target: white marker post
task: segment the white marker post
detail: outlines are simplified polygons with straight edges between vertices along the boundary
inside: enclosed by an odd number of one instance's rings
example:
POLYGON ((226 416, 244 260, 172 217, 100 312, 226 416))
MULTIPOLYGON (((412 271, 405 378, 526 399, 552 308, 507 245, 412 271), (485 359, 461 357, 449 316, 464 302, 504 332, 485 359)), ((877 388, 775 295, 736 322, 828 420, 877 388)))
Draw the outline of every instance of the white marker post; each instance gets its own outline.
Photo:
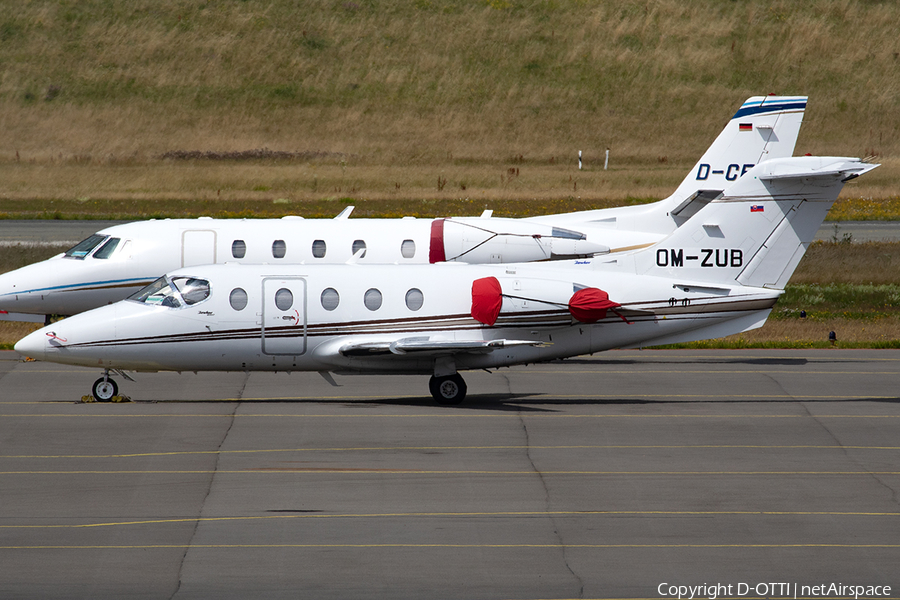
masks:
POLYGON ((609 148, 606 148, 605 156, 604 169, 605 170, 607 170, 608 166, 609 154, 609 148))
POLYGON ((578 166, 579 170, 582 170, 582 152, 580 149, 578 152, 578 166))

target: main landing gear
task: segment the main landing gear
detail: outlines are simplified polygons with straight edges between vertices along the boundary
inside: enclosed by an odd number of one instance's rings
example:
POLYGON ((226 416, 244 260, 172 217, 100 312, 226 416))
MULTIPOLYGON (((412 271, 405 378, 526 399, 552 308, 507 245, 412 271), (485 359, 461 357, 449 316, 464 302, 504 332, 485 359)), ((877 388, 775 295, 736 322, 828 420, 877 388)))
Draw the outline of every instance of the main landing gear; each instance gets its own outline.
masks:
POLYGON ((467 387, 465 382, 458 372, 448 376, 432 376, 429 382, 429 388, 432 395, 438 404, 445 405, 458 405, 464 401, 467 391, 467 387))

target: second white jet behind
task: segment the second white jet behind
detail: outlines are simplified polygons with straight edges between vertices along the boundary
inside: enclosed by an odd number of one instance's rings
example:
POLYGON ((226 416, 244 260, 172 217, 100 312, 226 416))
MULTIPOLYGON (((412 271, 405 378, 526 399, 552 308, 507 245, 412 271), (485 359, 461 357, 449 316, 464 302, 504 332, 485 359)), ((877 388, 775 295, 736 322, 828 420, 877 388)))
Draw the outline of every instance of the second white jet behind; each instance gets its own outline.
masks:
POLYGON ((0 311, 9 319, 21 315, 72 315, 123 299, 165 273, 181 267, 229 262, 259 264, 332 264, 350 262, 365 264, 422 264, 444 262, 478 264, 528 262, 593 256, 650 246, 669 234, 759 162, 792 156, 806 105, 807 97, 761 96, 746 100, 671 197, 652 204, 519 219, 491 218, 488 211, 480 217, 457 217, 445 219, 348 219, 349 209, 332 219, 305 220, 299 217, 260 220, 196 219, 144 221, 103 228, 65 253, 0 276, 0 311))

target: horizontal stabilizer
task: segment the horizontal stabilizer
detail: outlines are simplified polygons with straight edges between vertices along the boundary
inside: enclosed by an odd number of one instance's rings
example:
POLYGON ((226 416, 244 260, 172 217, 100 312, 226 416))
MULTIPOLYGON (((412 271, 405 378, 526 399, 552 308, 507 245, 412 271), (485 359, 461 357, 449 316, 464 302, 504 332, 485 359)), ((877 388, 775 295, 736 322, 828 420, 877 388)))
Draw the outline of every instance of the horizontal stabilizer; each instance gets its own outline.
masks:
POLYGON ((699 190, 684 200, 684 201, 671 211, 671 215, 687 219, 692 216, 712 200, 722 196, 722 190, 699 190))
POLYGON ((758 179, 765 181, 771 181, 797 179, 818 178, 825 180, 831 179, 845 181, 859 176, 877 167, 877 164, 864 163, 854 158, 840 158, 836 160, 832 158, 833 162, 819 166, 808 166, 800 165, 794 161, 772 161, 759 165, 760 171, 757 175, 758 179))

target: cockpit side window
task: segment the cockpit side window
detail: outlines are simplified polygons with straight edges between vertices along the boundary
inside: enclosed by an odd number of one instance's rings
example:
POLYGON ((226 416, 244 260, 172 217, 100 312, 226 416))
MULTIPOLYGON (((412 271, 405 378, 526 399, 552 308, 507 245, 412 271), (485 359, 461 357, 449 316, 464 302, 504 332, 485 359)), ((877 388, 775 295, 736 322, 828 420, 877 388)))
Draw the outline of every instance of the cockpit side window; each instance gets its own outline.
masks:
POLYGON ((156 305, 174 308, 182 306, 180 295, 177 290, 170 282, 166 276, 163 276, 136 293, 129 297, 129 299, 151 305, 156 305))
POLYGON ((210 294, 209 282, 206 280, 188 277, 175 277, 172 280, 180 293, 184 302, 188 305, 194 305, 208 298, 210 294))
POLYGON ((100 259, 108 259, 116 249, 120 241, 120 238, 113 237, 108 240, 97 250, 93 253, 93 258, 100 259))
POLYGON ((94 234, 76 245, 67 251, 64 256, 79 259, 83 259, 102 242, 108 238, 106 235, 94 234))
POLYGON ((174 308, 178 308, 185 305, 194 305, 208 298, 210 294, 210 283, 206 280, 183 276, 171 278, 163 276, 128 298, 131 300, 151 305, 156 305, 174 308))

